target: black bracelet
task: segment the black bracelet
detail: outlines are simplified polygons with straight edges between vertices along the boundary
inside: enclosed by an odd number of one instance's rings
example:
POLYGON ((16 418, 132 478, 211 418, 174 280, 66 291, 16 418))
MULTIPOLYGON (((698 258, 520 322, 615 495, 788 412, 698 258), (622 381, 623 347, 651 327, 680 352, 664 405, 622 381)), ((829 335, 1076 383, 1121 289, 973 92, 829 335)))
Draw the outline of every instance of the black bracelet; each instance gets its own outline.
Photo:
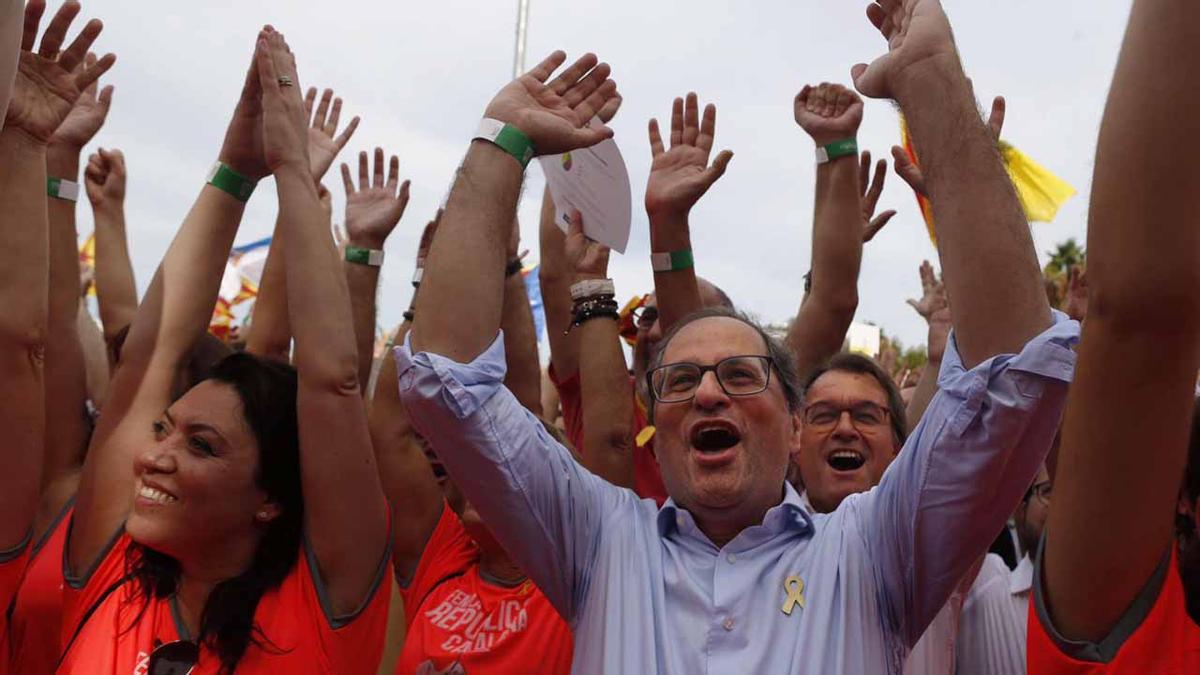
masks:
POLYGON ((812 283, 812 272, 810 271, 805 273, 803 277, 804 281, 804 289, 805 293, 809 293, 811 291, 812 283))
POLYGON ((610 318, 615 321, 620 321, 620 316, 618 310, 615 307, 611 308, 601 308, 583 311, 574 315, 571 325, 563 332, 565 336, 574 328, 580 326, 590 320, 603 317, 610 318))
POLYGON ((508 262, 506 269, 505 276, 508 277, 512 276, 522 271, 523 265, 522 261, 519 259, 508 262))
POLYGON ((414 314, 413 310, 409 309, 404 312, 403 315, 404 320, 410 323, 414 321, 415 314, 414 314))

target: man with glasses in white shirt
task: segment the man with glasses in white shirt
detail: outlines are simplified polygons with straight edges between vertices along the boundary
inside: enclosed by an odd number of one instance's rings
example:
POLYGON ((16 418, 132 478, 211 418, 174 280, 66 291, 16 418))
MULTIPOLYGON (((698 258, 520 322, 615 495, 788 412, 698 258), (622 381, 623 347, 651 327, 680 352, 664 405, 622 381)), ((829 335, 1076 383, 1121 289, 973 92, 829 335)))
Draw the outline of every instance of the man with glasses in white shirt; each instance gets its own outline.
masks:
MULTIPOLYGON (((795 371, 786 352, 750 320, 723 310, 705 310, 674 323, 649 370, 656 454, 670 498, 661 508, 587 472, 504 387, 504 337, 498 333, 507 241, 528 157, 585 148, 607 137, 607 130, 582 127, 617 95, 608 66, 589 55, 552 79, 566 58, 559 52, 496 94, 463 163, 427 262, 418 311, 408 342, 396 351, 402 400, 416 426, 499 540, 574 629, 576 673, 900 673, 908 652, 971 565, 983 554, 1031 482, 1053 439, 1072 374, 1078 325, 1048 307, 1028 225, 959 62, 948 22, 937 0, 890 0, 869 6, 868 16, 888 42, 888 55, 853 71, 860 92, 899 102, 921 154, 934 203, 945 282, 955 311, 953 335, 944 360, 939 392, 876 490, 848 497, 834 513, 809 515, 785 477, 803 425, 795 371)), ((682 139, 706 154, 712 147, 711 124, 700 125, 693 114, 680 121, 682 139)), ((616 319, 610 296, 580 302, 575 322, 616 319)), ((691 284, 690 252, 676 249, 658 274, 691 284)), ((858 171, 858 158, 825 152, 818 171, 858 171)), ((723 163, 689 174, 720 174, 730 158, 722 152, 723 163)))

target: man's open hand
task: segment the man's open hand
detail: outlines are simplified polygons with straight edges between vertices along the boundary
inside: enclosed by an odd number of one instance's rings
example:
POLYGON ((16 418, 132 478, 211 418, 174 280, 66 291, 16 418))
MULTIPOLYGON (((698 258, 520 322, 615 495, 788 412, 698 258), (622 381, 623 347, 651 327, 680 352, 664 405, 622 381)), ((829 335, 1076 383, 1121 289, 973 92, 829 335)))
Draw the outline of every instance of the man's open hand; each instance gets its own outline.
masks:
POLYGON ((47 143, 71 112, 82 92, 92 86, 101 75, 109 70, 115 62, 115 56, 109 53, 89 64, 85 63, 88 51, 103 29, 102 23, 96 19, 90 20, 66 50, 60 51, 71 23, 80 11, 80 4, 72 0, 63 4, 44 32, 38 53, 33 52, 41 19, 45 9, 45 0, 31 0, 26 7, 21 50, 12 95, 3 126, 20 130, 36 141, 47 143))
POLYGON ((665 148, 656 118, 649 122, 649 138, 653 157, 645 199, 645 206, 652 219, 665 218, 684 218, 695 204, 725 172, 733 154, 730 150, 721 151, 709 166, 709 160, 715 137, 716 107, 711 103, 705 107, 702 121, 699 114, 697 94, 689 93, 686 99, 676 98, 673 104, 669 150, 665 148))
POLYGON ((346 231, 350 244, 381 250, 386 240, 401 219, 409 201, 410 182, 406 180, 401 183, 399 179, 399 158, 391 155, 386 179, 384 171, 384 150, 377 147, 374 152, 374 173, 372 178, 366 151, 359 154, 359 184, 356 191, 349 166, 343 162, 341 169, 346 195, 346 231))
POLYGON ((612 136, 612 130, 606 127, 592 128, 586 126, 595 115, 611 117, 620 103, 615 82, 609 78, 611 70, 607 63, 600 63, 594 54, 586 54, 551 81, 549 77, 567 60, 564 52, 556 51, 530 71, 514 80, 498 92, 486 109, 485 116, 515 126, 531 140, 536 155, 552 155, 592 146, 612 136))
POLYGON ((352 137, 360 122, 360 118, 355 115, 339 136, 337 133, 343 102, 340 97, 334 98, 331 88, 324 91, 314 113, 317 91, 315 87, 309 89, 304 100, 305 114, 312 121, 308 130, 309 156, 313 179, 319 183, 332 165, 336 157, 352 137))
MULTIPOLYGON (((98 91, 98 79, 84 89, 72 108, 52 137, 51 142, 78 151, 87 145, 103 126, 110 109, 114 87, 109 85, 98 91)), ((82 68, 94 67, 98 62, 97 57, 89 52, 82 66, 76 68, 77 72, 82 68)))

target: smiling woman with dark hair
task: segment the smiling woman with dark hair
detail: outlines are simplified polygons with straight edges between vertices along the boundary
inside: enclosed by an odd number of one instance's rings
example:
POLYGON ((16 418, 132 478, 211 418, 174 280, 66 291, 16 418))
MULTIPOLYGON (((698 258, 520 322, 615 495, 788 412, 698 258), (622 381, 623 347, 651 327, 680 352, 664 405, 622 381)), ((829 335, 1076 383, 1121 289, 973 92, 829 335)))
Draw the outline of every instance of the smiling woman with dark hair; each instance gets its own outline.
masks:
POLYGON ((351 325, 347 285, 332 245, 310 165, 294 58, 280 34, 267 26, 259 36, 255 57, 220 156, 220 163, 173 242, 132 325, 103 415, 93 437, 66 543, 62 673, 373 673, 382 649, 387 610, 388 513, 375 468, 358 383, 356 346, 351 332, 326 330, 329 322, 351 325), (283 251, 287 264, 287 305, 295 334, 295 366, 237 353, 216 364, 210 376, 174 400, 173 387, 209 320, 224 264, 253 181, 274 173, 282 221, 290 224, 283 251))

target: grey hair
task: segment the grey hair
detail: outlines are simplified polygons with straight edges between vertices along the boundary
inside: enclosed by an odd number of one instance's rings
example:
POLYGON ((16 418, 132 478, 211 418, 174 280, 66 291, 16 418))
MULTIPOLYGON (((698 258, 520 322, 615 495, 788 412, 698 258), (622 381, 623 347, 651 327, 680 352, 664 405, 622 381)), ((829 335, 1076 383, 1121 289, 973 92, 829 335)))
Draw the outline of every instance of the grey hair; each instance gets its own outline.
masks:
POLYGON ((731 318, 752 328, 764 342, 774 370, 782 388, 790 412, 795 413, 802 407, 800 380, 793 354, 781 341, 769 335, 761 325, 745 314, 730 307, 710 307, 695 312, 686 316, 675 323, 658 344, 647 369, 645 386, 648 394, 648 417, 653 424, 656 401, 649 381, 650 375, 655 369, 661 366, 667 348, 677 334, 684 328, 694 322, 710 318, 731 318))

